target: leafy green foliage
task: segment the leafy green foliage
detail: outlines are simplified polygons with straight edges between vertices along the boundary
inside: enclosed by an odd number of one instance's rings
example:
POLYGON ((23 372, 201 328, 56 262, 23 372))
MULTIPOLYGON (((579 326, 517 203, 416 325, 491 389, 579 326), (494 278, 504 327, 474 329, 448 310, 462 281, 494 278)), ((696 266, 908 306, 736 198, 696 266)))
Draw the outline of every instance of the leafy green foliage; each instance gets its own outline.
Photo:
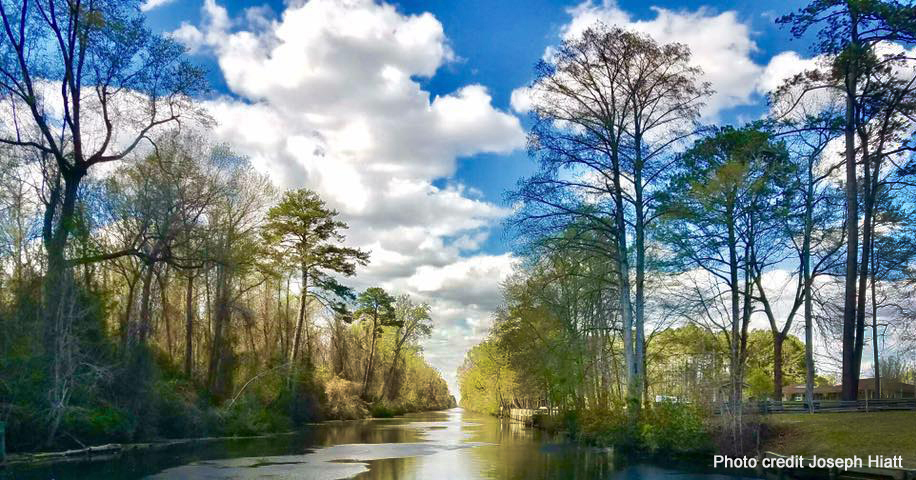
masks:
POLYGON ((93 408, 71 407, 64 417, 62 429, 69 434, 91 444, 99 444, 107 442, 120 442, 129 441, 132 437, 138 420, 123 410, 112 407, 101 406, 93 408))
POLYGON ((641 426, 641 441, 645 447, 654 452, 691 452, 706 451, 711 449, 711 442, 704 422, 704 418, 694 406, 669 402, 660 402, 648 410, 641 426))
POLYGON ((345 303, 353 298, 352 291, 338 282, 334 275, 353 276, 357 265, 365 265, 368 261, 368 252, 340 245, 344 239, 342 232, 348 228, 347 224, 337 219, 338 212, 327 207, 325 203, 315 192, 305 189, 285 191, 281 201, 269 210, 263 232, 264 241, 276 248, 275 255, 285 263, 300 271, 303 283, 308 293, 319 299, 338 312, 346 311, 345 303))
POLYGON ((381 334, 384 327, 391 326, 401 326, 404 321, 396 316, 394 305, 395 299, 383 289, 378 287, 370 287, 359 295, 357 299, 357 308, 354 313, 355 318, 371 323, 372 327, 371 333, 376 336, 381 334))

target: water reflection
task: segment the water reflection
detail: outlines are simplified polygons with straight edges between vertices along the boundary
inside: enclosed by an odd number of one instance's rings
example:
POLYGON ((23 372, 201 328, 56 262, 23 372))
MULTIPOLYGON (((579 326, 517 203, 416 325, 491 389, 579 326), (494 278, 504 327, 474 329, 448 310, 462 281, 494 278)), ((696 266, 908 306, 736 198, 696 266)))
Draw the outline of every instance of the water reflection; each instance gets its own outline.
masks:
POLYGON ((251 440, 224 441, 183 446, 167 450, 129 453, 113 461, 75 464, 60 464, 37 468, 0 471, 0 478, 33 479, 145 479, 156 480, 176 478, 231 479, 329 479, 349 478, 389 480, 404 479, 587 479, 735 479, 740 477, 712 472, 706 466, 665 465, 640 463, 629 464, 608 450, 577 447, 540 431, 455 409, 449 411, 410 415, 402 418, 353 422, 335 422, 316 425, 301 434, 251 440))

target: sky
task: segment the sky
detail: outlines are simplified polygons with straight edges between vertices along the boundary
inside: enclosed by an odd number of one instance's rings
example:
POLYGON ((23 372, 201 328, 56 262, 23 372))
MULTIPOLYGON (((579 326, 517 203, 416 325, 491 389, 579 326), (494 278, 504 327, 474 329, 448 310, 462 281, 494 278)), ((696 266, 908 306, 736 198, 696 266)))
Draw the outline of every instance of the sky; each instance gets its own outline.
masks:
POLYGON ((532 80, 533 67, 549 48, 598 21, 650 33, 658 42, 685 42, 716 93, 702 111, 707 123, 739 123, 758 118, 767 110, 765 93, 803 68, 810 43, 791 39, 787 30, 775 24, 775 18, 803 6, 801 2, 604 1, 490 0, 380 2, 371 0, 147 0, 144 6, 150 27, 173 36, 188 48, 194 61, 207 68, 213 90, 204 103, 216 121, 215 140, 228 143, 283 188, 312 188, 325 198, 350 225, 346 242, 371 250, 371 263, 349 282, 356 289, 379 285, 394 293, 407 293, 433 306, 434 334, 423 343, 426 358, 443 374, 457 397, 456 371, 468 349, 484 338, 500 299, 500 286, 519 262, 502 222, 512 212, 503 195, 537 167, 525 150, 528 118, 524 87, 532 80))

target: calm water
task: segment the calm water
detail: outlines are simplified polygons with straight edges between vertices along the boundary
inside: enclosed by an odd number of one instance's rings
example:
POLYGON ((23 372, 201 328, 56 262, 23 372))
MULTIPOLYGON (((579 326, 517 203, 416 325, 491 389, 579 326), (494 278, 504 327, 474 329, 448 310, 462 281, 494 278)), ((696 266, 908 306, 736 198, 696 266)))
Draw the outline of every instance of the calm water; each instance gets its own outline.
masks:
POLYGON ((745 477, 695 464, 665 464, 640 462, 617 458, 609 451, 574 446, 538 431, 527 429, 517 424, 502 423, 493 418, 453 409, 448 411, 409 415, 401 418, 327 423, 314 426, 304 433, 265 439, 231 440, 126 454, 113 460, 84 463, 64 463, 30 469, 0 470, 2 479, 285 479, 502 479, 597 479, 631 480, 654 479, 679 480, 733 480, 745 477))

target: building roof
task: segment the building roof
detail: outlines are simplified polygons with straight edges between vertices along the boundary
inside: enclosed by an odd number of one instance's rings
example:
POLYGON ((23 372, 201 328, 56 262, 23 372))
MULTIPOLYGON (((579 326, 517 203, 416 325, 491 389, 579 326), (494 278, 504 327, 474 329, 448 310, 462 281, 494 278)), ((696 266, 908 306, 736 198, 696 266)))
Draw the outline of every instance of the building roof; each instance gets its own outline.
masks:
MULTIPOLYGON (((916 393, 916 386, 906 383, 890 380, 882 380, 882 390, 886 392, 895 392, 900 391, 906 393, 916 393)), ((842 389, 841 383, 836 385, 814 387, 814 394, 841 393, 842 389)), ((858 387, 860 391, 871 391, 875 390, 875 378, 860 378, 858 387)), ((783 389, 784 393, 788 394, 805 393, 805 384, 788 386, 783 389)))

